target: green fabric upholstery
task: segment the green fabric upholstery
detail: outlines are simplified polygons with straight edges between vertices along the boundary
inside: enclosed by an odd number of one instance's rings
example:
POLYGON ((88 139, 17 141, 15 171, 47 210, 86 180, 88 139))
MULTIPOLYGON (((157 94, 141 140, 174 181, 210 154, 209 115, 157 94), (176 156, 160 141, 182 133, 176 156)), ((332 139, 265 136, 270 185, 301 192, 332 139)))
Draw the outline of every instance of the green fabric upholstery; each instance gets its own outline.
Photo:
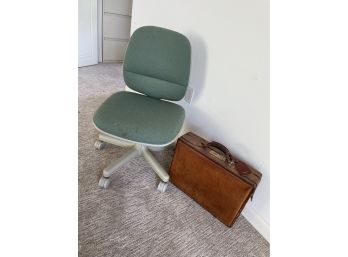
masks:
POLYGON ((137 29, 132 35, 125 55, 124 68, 124 78, 127 85, 132 89, 154 98, 161 99, 172 100, 176 101, 182 99, 185 94, 189 79, 191 51, 190 44, 187 38, 181 34, 167 29, 151 26, 147 26, 137 29))
POLYGON ((185 115, 184 109, 179 105, 159 99, 174 100, 180 100, 184 95, 188 84, 190 69, 190 44, 186 37, 176 32, 161 28, 150 26, 140 28, 133 33, 128 46, 124 63, 124 78, 127 85, 134 90, 144 94, 140 94, 129 92, 119 92, 109 97, 99 108, 95 114, 93 120, 96 127, 102 131, 118 137, 140 143, 156 145, 165 145, 173 141, 181 129, 185 115))
POLYGON ((179 132, 183 124, 185 113, 182 107, 173 103, 156 99, 135 93, 123 91, 114 94, 107 99, 99 108, 95 114, 93 120, 96 127, 103 131, 118 137, 141 143, 160 145, 166 144, 173 140, 179 132))

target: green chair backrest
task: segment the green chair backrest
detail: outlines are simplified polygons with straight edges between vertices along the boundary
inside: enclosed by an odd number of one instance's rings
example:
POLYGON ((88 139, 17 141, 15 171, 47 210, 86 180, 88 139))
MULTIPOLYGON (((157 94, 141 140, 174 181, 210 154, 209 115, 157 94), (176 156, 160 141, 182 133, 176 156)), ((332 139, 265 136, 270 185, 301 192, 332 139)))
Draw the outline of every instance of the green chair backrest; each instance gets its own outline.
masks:
POLYGON ((189 41, 185 36, 177 32, 162 28, 153 26, 146 26, 138 29, 132 34, 126 53, 124 63, 124 79, 128 87, 134 90, 154 98, 178 101, 184 97, 188 83, 190 70, 191 53, 191 49, 189 41))

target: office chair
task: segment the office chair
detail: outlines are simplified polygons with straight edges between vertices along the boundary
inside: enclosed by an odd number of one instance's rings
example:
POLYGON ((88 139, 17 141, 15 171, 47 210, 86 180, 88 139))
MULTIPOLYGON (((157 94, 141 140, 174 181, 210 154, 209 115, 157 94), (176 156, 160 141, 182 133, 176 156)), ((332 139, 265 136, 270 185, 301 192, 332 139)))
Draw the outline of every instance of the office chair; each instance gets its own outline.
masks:
POLYGON ((167 29, 151 26, 147 26, 137 29, 131 36, 124 60, 123 73, 124 79, 127 86, 138 93, 126 91, 117 92, 109 97, 98 109, 93 118, 94 127, 99 131, 99 138, 95 143, 95 149, 103 149, 107 143, 130 148, 121 158, 112 162, 103 170, 103 174, 99 181, 99 186, 106 189, 110 183, 110 176, 115 173, 117 169, 138 155, 142 154, 161 180, 157 188, 160 192, 165 192, 169 179, 169 175, 153 156, 149 149, 158 148, 160 149, 174 142, 182 127, 185 115, 185 110, 181 106, 169 101, 178 101, 184 97, 188 83, 190 71, 191 49, 188 39, 181 34, 167 29))

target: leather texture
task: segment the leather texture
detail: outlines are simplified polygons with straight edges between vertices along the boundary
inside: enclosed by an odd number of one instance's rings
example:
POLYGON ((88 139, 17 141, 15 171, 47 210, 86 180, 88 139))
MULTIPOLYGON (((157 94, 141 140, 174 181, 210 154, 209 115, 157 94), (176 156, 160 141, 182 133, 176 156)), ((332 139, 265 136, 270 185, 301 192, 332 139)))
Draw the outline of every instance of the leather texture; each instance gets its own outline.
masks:
POLYGON ((233 157, 234 164, 230 165, 226 160, 226 148, 213 150, 207 146, 209 142, 191 132, 189 132, 178 139, 173 160, 170 169, 170 181, 176 186, 207 210, 227 226, 232 226, 240 214, 248 200, 251 198, 257 186, 261 179, 262 174, 248 165, 233 157), (241 172, 237 170, 237 162, 247 166, 248 172, 241 172))
POLYGON ((152 98, 132 92, 121 91, 110 96, 98 109, 93 118, 94 124, 101 130, 115 136, 137 142, 159 145, 165 144, 173 140, 179 132, 183 123, 185 115, 184 109, 180 106, 174 103, 164 101, 152 98))
POLYGON ((153 26, 145 26, 136 30, 132 35, 126 52, 124 64, 124 78, 127 85, 132 89, 154 98, 177 101, 183 98, 185 94, 189 79, 190 70, 191 50, 190 44, 187 38, 183 35, 174 31, 153 26))

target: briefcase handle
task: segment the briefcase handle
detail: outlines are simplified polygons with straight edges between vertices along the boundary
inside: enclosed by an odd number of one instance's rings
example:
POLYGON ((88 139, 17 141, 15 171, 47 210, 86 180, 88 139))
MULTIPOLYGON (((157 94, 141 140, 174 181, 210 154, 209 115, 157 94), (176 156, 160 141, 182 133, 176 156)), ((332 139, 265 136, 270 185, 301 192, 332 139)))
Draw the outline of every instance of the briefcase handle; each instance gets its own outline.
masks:
POLYGON ((220 143, 215 141, 212 141, 204 145, 202 142, 203 147, 206 147, 213 150, 214 151, 213 147, 214 148, 219 149, 225 156, 225 162, 230 166, 234 166, 236 170, 237 170, 239 174, 244 176, 249 174, 252 172, 251 171, 247 165, 235 158, 234 158, 226 147, 220 143))

